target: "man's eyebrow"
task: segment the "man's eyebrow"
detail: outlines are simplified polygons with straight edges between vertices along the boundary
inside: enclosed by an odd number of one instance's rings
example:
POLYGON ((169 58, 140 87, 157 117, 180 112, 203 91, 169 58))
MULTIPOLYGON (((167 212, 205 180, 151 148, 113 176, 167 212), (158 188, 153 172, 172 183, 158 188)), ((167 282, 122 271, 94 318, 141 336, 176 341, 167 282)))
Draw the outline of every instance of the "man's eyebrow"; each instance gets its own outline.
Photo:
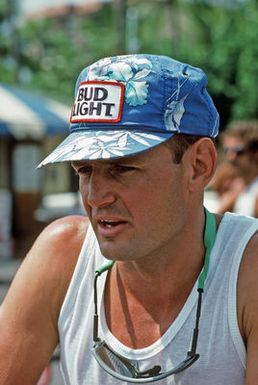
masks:
POLYGON ((128 157, 123 157, 117 158, 110 160, 110 163, 113 164, 123 163, 127 163, 129 164, 137 161, 139 159, 135 156, 132 156, 128 157))
POLYGON ((72 161, 71 163, 71 167, 74 169, 76 169, 82 166, 88 166, 90 165, 90 161, 86 160, 82 160, 80 161, 72 161))
POLYGON ((140 157, 136 155, 136 156, 121 157, 113 159, 104 159, 92 160, 88 160, 72 161, 71 164, 73 168, 76 168, 80 166, 84 166, 96 164, 114 165, 119 164, 131 164, 136 162, 139 163, 141 162, 141 157, 140 157))

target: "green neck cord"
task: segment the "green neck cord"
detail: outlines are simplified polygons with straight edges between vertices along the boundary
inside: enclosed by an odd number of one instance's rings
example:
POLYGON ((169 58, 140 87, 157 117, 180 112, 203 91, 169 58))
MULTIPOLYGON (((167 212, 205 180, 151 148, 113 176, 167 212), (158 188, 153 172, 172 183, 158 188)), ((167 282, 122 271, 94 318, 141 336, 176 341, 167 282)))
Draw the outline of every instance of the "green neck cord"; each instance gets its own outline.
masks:
POLYGON ((216 235, 216 222, 214 214, 210 213, 205 207, 205 223, 204 240, 204 244, 206 251, 205 250, 204 264, 203 269, 200 276, 198 280, 198 289, 199 289, 203 290, 205 281, 207 276, 209 267, 211 250, 212 250, 215 241, 216 235))
MULTIPOLYGON (((204 290, 203 289, 205 280, 207 276, 209 267, 210 257, 211 251, 215 241, 216 235, 216 225, 215 216, 212 214, 205 208, 205 222, 204 241, 205 249, 206 249, 203 269, 200 276, 198 280, 198 289, 204 290)), ((109 261, 96 270, 96 274, 99 275, 108 270, 112 267, 115 261, 109 261)))

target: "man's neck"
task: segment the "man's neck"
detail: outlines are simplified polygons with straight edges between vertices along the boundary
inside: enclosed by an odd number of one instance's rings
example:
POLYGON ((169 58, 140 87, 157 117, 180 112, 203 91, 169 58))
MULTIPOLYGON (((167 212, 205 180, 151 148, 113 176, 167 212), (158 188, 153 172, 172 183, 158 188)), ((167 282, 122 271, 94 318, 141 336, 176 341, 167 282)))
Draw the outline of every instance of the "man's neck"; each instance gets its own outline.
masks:
POLYGON ((184 259, 185 265, 178 261, 166 268, 160 269, 155 274, 149 269, 143 271, 138 265, 121 262, 115 264, 109 274, 105 290, 105 307, 107 324, 112 333, 123 343, 128 346, 135 348, 142 348, 152 344, 164 334, 178 315, 188 298, 202 268, 203 264, 203 251, 198 257, 194 256, 190 262, 190 258, 184 259))
POLYGON ((105 292, 105 307, 107 323, 111 331, 120 341, 129 346, 140 348, 156 341, 167 329, 182 309, 203 267, 205 251, 203 239, 204 216, 200 220, 201 225, 193 228, 191 236, 186 233, 184 239, 175 241, 175 247, 165 253, 136 261, 117 261, 109 272, 105 292), (142 325, 147 325, 143 329, 142 325))

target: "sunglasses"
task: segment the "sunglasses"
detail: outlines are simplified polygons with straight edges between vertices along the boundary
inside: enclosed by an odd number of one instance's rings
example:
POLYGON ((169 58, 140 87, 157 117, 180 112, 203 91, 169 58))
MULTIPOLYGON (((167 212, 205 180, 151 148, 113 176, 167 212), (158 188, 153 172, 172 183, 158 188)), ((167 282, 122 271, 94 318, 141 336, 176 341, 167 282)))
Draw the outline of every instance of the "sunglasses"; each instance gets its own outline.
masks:
POLYGON ((236 154, 234 155, 240 156, 246 153, 247 151, 247 147, 245 145, 241 144, 233 147, 233 146, 231 147, 227 146, 223 146, 223 151, 225 155, 232 154, 236 154))
POLYGON ((140 383, 155 382, 183 371, 192 365, 198 360, 200 356, 196 351, 199 331, 199 323, 201 312, 202 297, 204 289, 204 283, 208 273, 211 250, 215 241, 216 233, 216 224, 214 215, 205 208, 206 222, 205 220, 204 243, 206 251, 205 254, 204 266, 198 280, 197 290, 198 296, 195 324, 193 331, 190 350, 187 352, 186 357, 183 361, 170 370, 163 372, 160 365, 155 365, 147 370, 141 371, 137 362, 130 360, 114 351, 105 341, 100 339, 98 335, 98 307, 97 284, 97 280, 102 273, 110 269, 113 265, 115 261, 111 261, 101 267, 95 272, 94 287, 94 309, 93 334, 93 344, 92 353, 101 368, 115 378, 125 382, 140 383))

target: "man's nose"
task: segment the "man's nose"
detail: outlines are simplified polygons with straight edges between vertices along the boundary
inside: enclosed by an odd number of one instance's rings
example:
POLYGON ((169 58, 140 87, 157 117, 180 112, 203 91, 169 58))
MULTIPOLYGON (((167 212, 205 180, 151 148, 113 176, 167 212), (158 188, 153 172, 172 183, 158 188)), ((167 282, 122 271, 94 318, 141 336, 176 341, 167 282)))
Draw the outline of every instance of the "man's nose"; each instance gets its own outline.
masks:
POLYGON ((232 150, 228 150, 226 154, 225 155, 226 160, 229 161, 234 161, 236 158, 236 153, 232 150))
POLYGON ((115 196, 112 188, 112 184, 104 175, 95 173, 93 172, 88 181, 86 189, 87 191, 87 203, 93 208, 97 208, 107 206, 111 204, 115 201, 115 196))

